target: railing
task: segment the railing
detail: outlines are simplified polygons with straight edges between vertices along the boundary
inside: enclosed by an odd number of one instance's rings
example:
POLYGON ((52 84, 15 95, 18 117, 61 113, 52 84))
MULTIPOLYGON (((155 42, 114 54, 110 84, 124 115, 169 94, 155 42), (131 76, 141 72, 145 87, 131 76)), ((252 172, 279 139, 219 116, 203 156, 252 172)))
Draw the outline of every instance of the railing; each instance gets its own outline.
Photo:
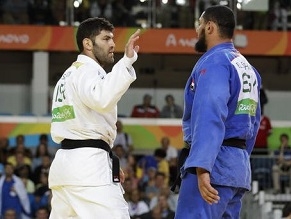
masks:
POLYGON ((243 201, 242 213, 241 214, 241 219, 251 219, 255 218, 260 219, 282 219, 282 209, 285 205, 287 203, 291 201, 290 186, 290 175, 282 176, 280 177, 281 191, 280 193, 274 193, 273 184, 273 178, 272 171, 273 167, 276 163, 276 157, 271 154, 267 154, 265 150, 256 150, 254 155, 251 156, 252 179, 253 179, 252 186, 252 192, 247 193, 243 201), (256 152, 260 152, 259 154, 256 152), (265 153, 265 155, 262 154, 265 153))

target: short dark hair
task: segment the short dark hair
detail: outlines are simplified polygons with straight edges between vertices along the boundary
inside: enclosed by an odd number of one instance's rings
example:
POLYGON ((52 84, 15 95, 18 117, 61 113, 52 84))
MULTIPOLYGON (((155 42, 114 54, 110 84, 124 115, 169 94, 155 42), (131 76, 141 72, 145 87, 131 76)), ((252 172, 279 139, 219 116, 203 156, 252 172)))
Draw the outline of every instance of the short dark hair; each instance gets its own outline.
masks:
POLYGON ((285 133, 284 133, 280 135, 280 139, 285 138, 288 140, 289 140, 289 136, 285 133))
POLYGON ((157 171, 159 172, 156 172, 155 177, 162 176, 164 179, 166 176, 164 172, 157 171))
POLYGON ((14 165, 10 162, 5 162, 4 165, 4 167, 8 166, 12 166, 14 169, 14 165))
POLYGON ((165 97, 166 102, 170 97, 172 100, 175 100, 173 95, 169 94, 168 93, 165 97))
POLYGON ((154 154, 155 157, 163 158, 167 157, 165 156, 167 155, 165 150, 160 148, 156 148, 158 149, 155 149, 154 154))
POLYGON ((45 135, 44 133, 40 135, 39 138, 40 141, 48 141, 48 137, 46 133, 45 135))
POLYGON ((235 18, 233 11, 228 7, 219 5, 215 5, 208 8, 207 8, 202 16, 205 21, 206 22, 211 21, 217 24, 218 25, 221 37, 226 38, 232 38, 234 34, 234 30, 236 25, 235 18))
POLYGON ((47 206, 43 205, 42 205, 35 211, 39 212, 37 211, 45 210, 48 214, 50 212, 49 208, 47 206))
POLYGON ((79 51, 82 52, 84 48, 83 45, 83 39, 88 38, 92 40, 93 41, 96 36, 99 35, 102 30, 111 31, 115 30, 114 29, 114 26, 108 20, 104 18, 95 17, 93 18, 89 18, 85 20, 79 25, 76 35, 76 40, 79 51))

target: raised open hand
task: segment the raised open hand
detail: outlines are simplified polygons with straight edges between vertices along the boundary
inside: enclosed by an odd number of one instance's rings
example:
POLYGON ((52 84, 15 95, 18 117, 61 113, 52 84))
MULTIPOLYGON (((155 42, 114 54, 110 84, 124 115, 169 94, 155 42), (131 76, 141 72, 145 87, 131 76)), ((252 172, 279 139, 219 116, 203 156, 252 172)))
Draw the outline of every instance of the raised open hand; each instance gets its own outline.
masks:
POLYGON ((139 38, 140 30, 139 28, 136 32, 131 35, 125 47, 125 54, 128 58, 132 58, 134 55, 134 50, 137 54, 139 50, 139 46, 134 44, 136 43, 136 42, 139 38))

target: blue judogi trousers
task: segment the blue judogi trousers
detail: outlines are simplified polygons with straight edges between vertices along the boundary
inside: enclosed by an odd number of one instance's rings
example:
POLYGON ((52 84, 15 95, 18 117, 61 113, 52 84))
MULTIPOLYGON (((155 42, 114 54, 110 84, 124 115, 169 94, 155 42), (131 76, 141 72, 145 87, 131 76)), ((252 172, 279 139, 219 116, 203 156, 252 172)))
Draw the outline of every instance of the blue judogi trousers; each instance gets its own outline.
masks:
POLYGON ((240 212, 242 204, 241 200, 247 189, 216 185, 212 185, 219 193, 220 199, 218 203, 210 205, 204 200, 200 194, 198 187, 198 182, 197 175, 188 173, 186 173, 183 178, 181 184, 179 195, 178 204, 175 216, 175 219, 240 219, 240 212))

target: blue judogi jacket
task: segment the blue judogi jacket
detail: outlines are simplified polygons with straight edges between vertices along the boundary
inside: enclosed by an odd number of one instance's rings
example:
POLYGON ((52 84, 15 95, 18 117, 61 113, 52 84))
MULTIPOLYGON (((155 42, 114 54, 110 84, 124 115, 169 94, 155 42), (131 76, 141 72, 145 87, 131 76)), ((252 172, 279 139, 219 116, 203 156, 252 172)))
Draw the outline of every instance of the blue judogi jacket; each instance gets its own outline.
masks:
POLYGON ((199 60, 194 67, 185 87, 183 125, 184 141, 191 146, 189 155, 182 169, 182 174, 188 172, 194 172, 196 167, 200 167, 210 172, 211 182, 213 184, 250 189, 251 174, 249 158, 252 151, 259 126, 261 112, 259 100, 259 92, 261 84, 261 79, 258 73, 238 51, 234 48, 233 43, 222 43, 208 50, 199 60), (223 140, 233 138, 246 140, 246 150, 228 146, 222 146, 223 140))

